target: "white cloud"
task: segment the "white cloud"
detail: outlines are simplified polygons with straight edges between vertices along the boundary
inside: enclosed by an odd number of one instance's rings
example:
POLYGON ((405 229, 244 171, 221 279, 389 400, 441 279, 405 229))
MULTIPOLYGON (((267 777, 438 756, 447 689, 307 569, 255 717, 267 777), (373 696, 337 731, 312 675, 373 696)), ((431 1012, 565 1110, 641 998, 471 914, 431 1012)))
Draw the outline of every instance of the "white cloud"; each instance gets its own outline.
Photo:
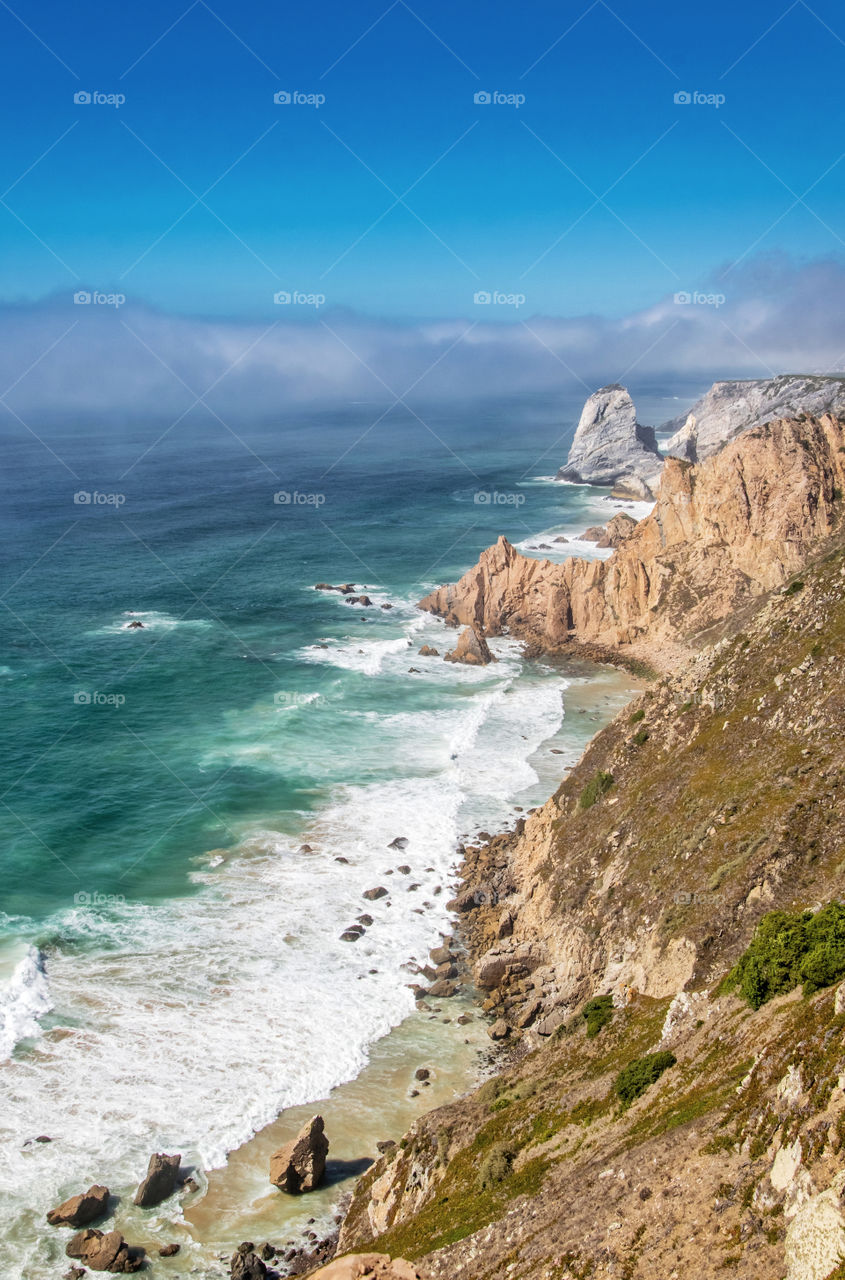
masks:
POLYGON ((388 322, 325 309, 302 320, 284 315, 258 324, 168 315, 129 300, 121 307, 73 305, 71 292, 33 304, 0 304, 0 388, 9 405, 20 414, 110 413, 176 416, 213 385, 207 401, 218 413, 241 420, 291 405, 364 399, 384 404, 411 388, 412 401, 543 391, 590 389, 610 381, 766 376, 770 372, 842 370, 845 365, 845 264, 835 259, 798 263, 782 257, 759 258, 697 286, 700 295, 723 294, 726 301, 677 304, 670 295, 643 311, 620 318, 532 316, 490 321, 491 307, 476 307, 470 316, 413 324, 388 322))

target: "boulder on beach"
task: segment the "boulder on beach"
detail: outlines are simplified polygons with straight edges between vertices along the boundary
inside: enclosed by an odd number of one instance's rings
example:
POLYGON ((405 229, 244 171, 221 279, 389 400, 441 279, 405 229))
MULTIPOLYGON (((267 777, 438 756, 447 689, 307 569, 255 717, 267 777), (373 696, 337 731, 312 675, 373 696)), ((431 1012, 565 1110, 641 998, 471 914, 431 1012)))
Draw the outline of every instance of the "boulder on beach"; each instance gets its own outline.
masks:
POLYGON ((420 1274, 412 1264, 402 1259, 392 1259, 386 1254, 353 1254, 333 1261, 327 1266, 313 1273, 312 1280, 420 1280, 420 1274))
POLYGON ((387 896, 388 890, 382 886, 379 886, 374 888, 364 891, 362 896, 368 900, 373 901, 381 898, 387 896))
POLYGON ((231 1280, 263 1280, 267 1273, 267 1269, 264 1262, 255 1251, 252 1242, 243 1242, 232 1256, 230 1263, 230 1274, 231 1280))
POLYGON ((58 1226, 64 1225, 79 1228, 106 1214, 110 1192, 106 1186, 95 1184, 85 1192, 71 1197, 46 1214, 49 1225, 58 1226))
POLYGON ((444 660, 453 663, 462 663, 468 665, 488 665, 496 660, 489 648, 486 639, 472 626, 465 628, 460 635, 455 649, 444 655, 444 660))
POLYGON ((157 1249, 160 1257, 169 1257, 177 1255, 180 1251, 181 1247, 180 1243, 176 1242, 171 1242, 157 1249))
POLYGON ((129 1246, 120 1232, 115 1230, 105 1233, 93 1228, 85 1228, 74 1235, 66 1246, 66 1256, 81 1260, 93 1271, 107 1271, 113 1273, 129 1273, 137 1271, 144 1265, 145 1252, 142 1248, 129 1246))
POLYGON ((439 650, 427 644, 423 644, 418 651, 419 656, 439 656, 439 650))
POLYGON ((281 1190, 289 1194, 300 1194, 313 1190, 321 1184, 324 1176, 329 1143, 325 1135, 323 1117, 316 1115, 305 1124, 297 1136, 272 1155, 270 1166, 270 1181, 281 1190))
POLYGON ((134 1198, 134 1205, 141 1207, 154 1207, 171 1196, 176 1189, 181 1158, 181 1154, 171 1155, 155 1152, 150 1158, 147 1173, 139 1187, 134 1198))

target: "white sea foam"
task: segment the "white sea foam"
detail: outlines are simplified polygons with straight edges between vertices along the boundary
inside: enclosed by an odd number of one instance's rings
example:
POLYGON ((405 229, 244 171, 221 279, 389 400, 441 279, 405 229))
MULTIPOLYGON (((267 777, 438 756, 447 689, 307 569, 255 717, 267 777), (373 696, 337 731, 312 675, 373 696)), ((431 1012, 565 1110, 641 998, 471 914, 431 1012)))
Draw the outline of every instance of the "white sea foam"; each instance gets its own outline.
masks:
POLYGON ((53 1007, 43 956, 37 948, 30 946, 23 957, 15 967, 9 980, 0 990, 0 1061, 6 1061, 20 1041, 37 1037, 41 1034, 39 1019, 53 1007))
MULTIPOLYGON (((15 1037, 38 1035, 38 1018, 53 1005, 49 1029, 3 1065, 4 1103, 0 1139, 6 1158, 0 1177, 5 1216, 25 1245, 28 1280, 52 1278, 57 1261, 44 1246, 43 1213, 57 1199, 97 1180, 125 1196, 140 1178, 152 1150, 180 1150, 185 1161, 209 1169, 289 1105, 316 1100, 361 1071, 370 1046, 414 1008, 407 965, 422 961, 449 924, 447 908, 460 833, 506 819, 514 798, 537 781, 528 757, 561 725, 563 680, 526 678, 513 641, 494 641, 499 662, 483 670, 415 657, 423 639, 444 650, 454 636, 436 619, 410 611, 402 634, 385 639, 332 641, 329 650, 303 650, 297 657, 368 676, 391 678, 418 664, 431 705, 412 711, 349 710, 365 748, 355 762, 385 779, 333 788, 330 801, 296 838, 266 827, 249 833, 239 848, 198 861, 193 895, 156 905, 130 901, 99 909, 75 906, 44 926, 46 967, 34 949, 16 969, 16 1007, 29 1009, 15 1024, 15 1037), (358 942, 342 942, 339 935, 366 911, 375 921, 358 942), (373 903, 363 899, 364 890, 383 884, 391 892, 373 903), (52 1144, 23 1144, 42 1132, 54 1138, 52 1144), (400 853, 387 847, 399 835, 409 840, 400 853), (297 852, 304 838, 315 852, 297 852)), ((256 742, 256 724, 288 725, 269 698, 266 706, 230 723, 215 757, 271 767, 280 741, 256 742)), ((322 742, 309 723, 309 774, 320 777, 320 751, 331 752, 331 734, 322 742)), ((329 717, 340 676, 302 714, 329 717)))

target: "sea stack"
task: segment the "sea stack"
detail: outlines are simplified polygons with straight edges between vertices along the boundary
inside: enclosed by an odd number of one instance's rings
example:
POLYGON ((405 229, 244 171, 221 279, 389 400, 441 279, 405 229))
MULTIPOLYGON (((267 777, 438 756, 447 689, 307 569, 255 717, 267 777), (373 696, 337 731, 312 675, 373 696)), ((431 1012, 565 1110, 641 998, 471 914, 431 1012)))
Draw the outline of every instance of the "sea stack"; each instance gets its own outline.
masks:
POLYGON ((324 1130, 324 1120, 319 1114, 306 1123, 295 1138, 272 1155, 270 1167, 270 1181, 281 1190, 289 1194, 301 1194, 315 1189, 323 1182, 329 1145, 324 1130))
POLYGON ((609 384, 591 395, 584 406, 566 463, 556 475, 558 480, 602 486, 614 486, 620 495, 649 500, 654 499, 663 461, 657 447, 653 429, 637 423, 635 406, 626 388, 618 384, 609 384))

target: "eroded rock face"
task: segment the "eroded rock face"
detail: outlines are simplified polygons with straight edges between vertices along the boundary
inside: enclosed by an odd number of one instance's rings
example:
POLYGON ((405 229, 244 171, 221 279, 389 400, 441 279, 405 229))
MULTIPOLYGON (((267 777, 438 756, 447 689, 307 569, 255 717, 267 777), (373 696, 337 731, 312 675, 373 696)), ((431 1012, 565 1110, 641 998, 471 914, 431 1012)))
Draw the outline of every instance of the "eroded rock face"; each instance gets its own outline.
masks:
POLYGON ((663 430, 673 433, 666 447, 667 453, 692 461, 700 461, 716 452, 742 432, 768 421, 805 414, 817 417, 827 413, 845 413, 845 379, 813 375, 795 376, 784 375, 773 379, 716 382, 691 411, 665 424, 663 430))
POLYGON ((140 1185, 134 1198, 135 1205, 142 1207, 154 1207, 169 1197, 176 1189, 181 1158, 180 1154, 170 1155, 155 1152, 150 1159, 146 1176, 140 1185))
POLYGON ((77 1228, 84 1226, 106 1213, 109 1197, 109 1189, 102 1185, 93 1185, 86 1192, 71 1197, 57 1207, 47 1213, 47 1222, 54 1226, 65 1225, 77 1228))
POLYGON ((324 1177, 329 1144, 325 1135, 323 1118, 317 1114, 303 1127, 297 1137, 278 1150, 271 1158, 270 1181, 281 1190, 289 1194, 301 1194, 312 1190, 320 1185, 324 1177))
POLYGON ((446 654, 444 660, 448 662, 479 666, 490 664, 496 660, 490 650, 486 640, 473 626, 464 629, 459 638, 455 649, 446 654))
POLYGON ((600 485, 620 485, 639 496, 652 495, 662 464, 662 458, 657 449, 653 430, 637 424, 635 407, 627 390, 618 384, 611 384, 594 393, 585 404, 566 464, 558 473, 559 480, 600 485))
POLYGON ((610 648, 682 641, 727 618, 747 599, 783 585, 837 525, 845 481, 845 429, 840 419, 828 415, 813 421, 783 420, 752 429, 696 467, 673 458, 667 459, 653 512, 639 523, 606 562, 571 558, 559 564, 520 555, 503 536, 457 584, 442 587, 420 602, 420 607, 493 636, 505 630, 553 650, 571 641, 610 648))

